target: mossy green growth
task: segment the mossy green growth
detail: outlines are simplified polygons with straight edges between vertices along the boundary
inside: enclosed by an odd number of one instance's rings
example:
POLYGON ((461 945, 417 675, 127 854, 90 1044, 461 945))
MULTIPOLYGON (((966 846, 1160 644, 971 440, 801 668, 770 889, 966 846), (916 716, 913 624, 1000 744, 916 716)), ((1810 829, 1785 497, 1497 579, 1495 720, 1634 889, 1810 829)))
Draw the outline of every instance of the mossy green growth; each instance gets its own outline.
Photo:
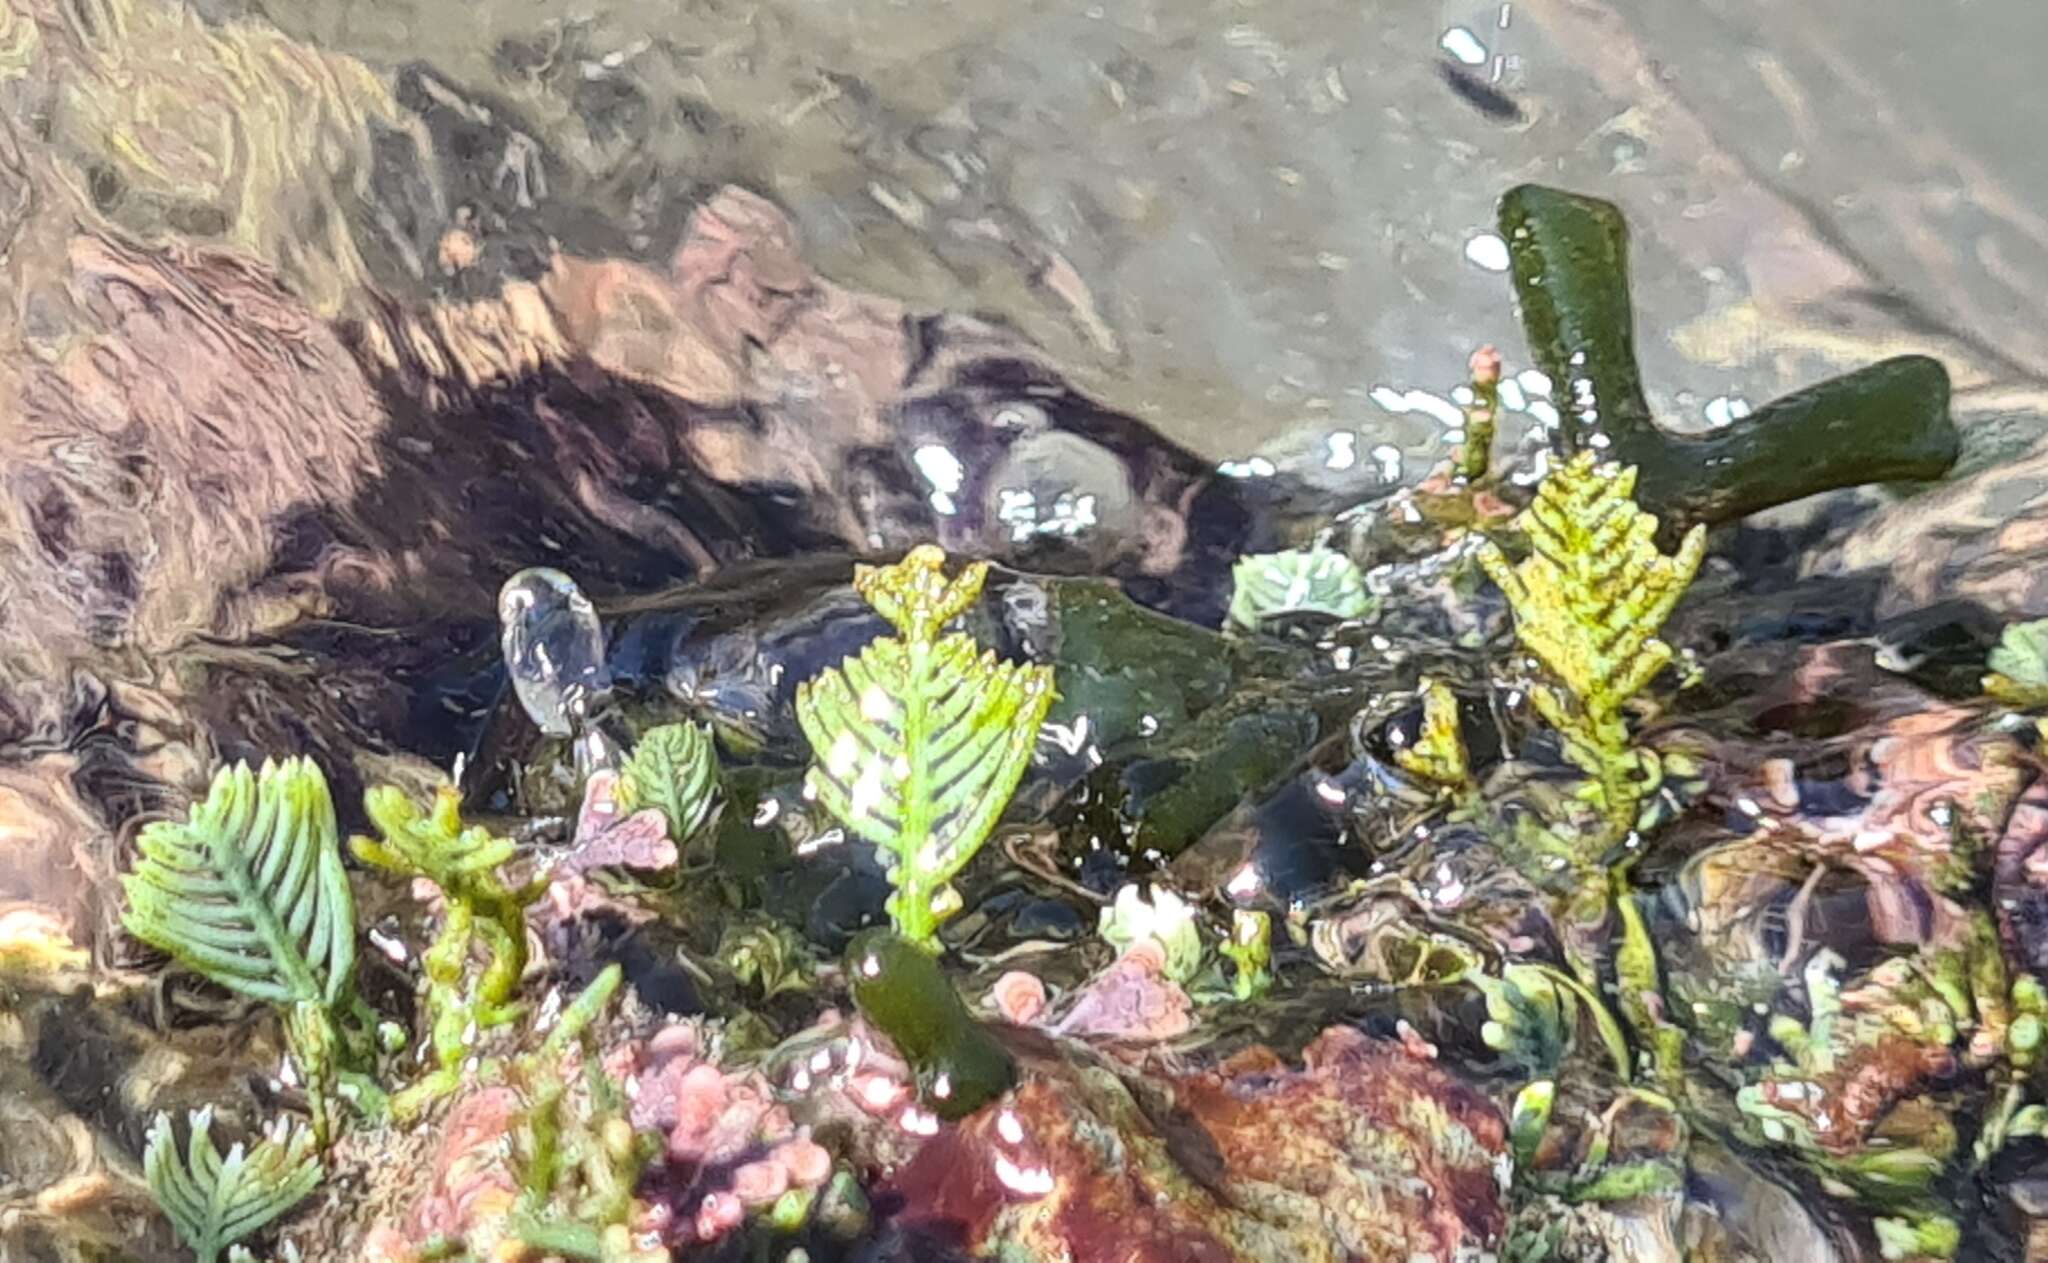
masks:
POLYGON ((367 1011, 354 989, 355 935, 353 895, 341 863, 335 811, 325 777, 309 759, 287 759, 252 772, 245 762, 218 772, 204 801, 193 806, 185 821, 159 821, 146 826, 139 837, 140 861, 122 880, 128 904, 123 919, 128 930, 224 988, 276 1006, 285 1018, 286 1037, 306 1083, 315 1138, 324 1145, 333 1133, 332 1100, 340 1084, 366 1112, 379 1112, 384 1100, 372 1081, 350 1067, 369 1060, 367 1011))
POLYGON ((1183 985, 1190 981, 1202 966, 1204 954, 1195 908, 1169 888, 1155 883, 1148 888, 1130 882, 1119 889, 1112 903, 1100 911, 1097 933, 1121 955, 1146 940, 1156 944, 1161 954, 1163 974, 1170 981, 1183 985))
POLYGON ((211 1107, 189 1114, 189 1138, 184 1155, 180 1157, 170 1117, 159 1112, 150 1130, 143 1158, 145 1180, 182 1241, 193 1251, 199 1263, 213 1263, 234 1245, 272 1223, 309 1195, 324 1177, 312 1133, 304 1128, 287 1129, 280 1123, 253 1146, 234 1144, 224 1157, 211 1141, 211 1107))
MULTIPOLYGON (((1776 1147, 1796 1157, 1824 1180, 1897 1218, 1899 1225, 1932 1233, 1928 1241, 1940 1242, 1945 1234, 1940 1187, 1960 1143, 1955 1122, 1929 1100, 1917 1096, 1891 1101, 1865 1134, 1841 1135, 1839 1121, 1844 1115, 1816 1107, 1838 1095, 1845 1103, 1886 1087, 1869 1087, 1868 1066, 1909 1064, 1914 1057, 1941 1056, 1958 1041, 1961 1017, 1927 968, 1906 957, 1893 957, 1861 975, 1846 993, 1837 977, 1845 962, 1825 948, 1809 958, 1802 972, 1808 1013, 1804 1021, 1786 1012, 1773 1017, 1767 1030, 1781 1054, 1735 1094, 1746 1139, 1776 1147)), ((1897 1258, 1949 1257, 1939 1250, 1914 1249, 1897 1258)), ((2003 1121, 1993 1117, 1986 1126, 1997 1128, 2003 1121)))
POLYGON ((482 1081, 503 1083, 517 1092, 522 1106, 510 1126, 508 1163, 518 1185, 518 1195, 505 1215, 478 1215, 464 1238, 432 1237, 421 1243, 415 1257, 458 1263, 480 1263, 484 1260, 550 1258, 609 1263, 659 1263, 671 1257, 665 1247, 634 1227, 646 1210, 634 1193, 642 1170, 660 1146, 659 1136, 637 1134, 629 1121, 624 1089, 603 1069, 603 1048, 593 1030, 624 982, 620 965, 606 967, 561 1013, 538 1047, 508 1059, 489 1063, 479 1072, 482 1081), (564 1072, 580 1066, 582 1082, 576 1085, 564 1072))
POLYGON ((847 953, 847 972, 855 1001, 861 1013, 886 1035, 914 1070, 922 1101, 943 1119, 962 1118, 1012 1088, 1018 1076, 1014 1060, 988 1029, 973 1017, 932 956, 887 930, 871 930, 856 938, 847 953))
POLYGON ((714 954, 743 986, 757 988, 762 1002, 784 993, 806 994, 815 984, 816 967, 805 940, 794 930, 783 923, 765 920, 727 924, 714 954))
POLYGON ((392 1099, 393 1110, 406 1119, 461 1085, 461 1068, 477 1032, 510 1024, 525 1010, 515 997, 526 964, 525 909, 545 888, 538 882, 514 888, 500 870, 515 852, 515 844, 478 826, 464 827, 460 817, 460 795, 451 787, 442 787, 424 814, 401 789, 382 785, 365 793, 365 812, 382 837, 354 836, 351 849, 363 862, 404 877, 429 879, 442 891, 442 927, 422 959, 427 985, 427 1024, 436 1067, 392 1099), (471 977, 471 953, 480 944, 487 958, 483 969, 471 977))
POLYGON ((1961 1244, 1960 1227, 1954 1220, 1942 1215, 1931 1214, 1920 1218, 1879 1217, 1873 1221, 1873 1230, 1878 1240, 1881 1255, 1885 1260, 1949 1259, 1954 1257, 1961 1244))
POLYGON ((974 605, 986 577, 987 563, 972 563, 948 581, 941 549, 920 545, 894 566, 856 568, 854 587, 899 633, 872 641, 862 652, 797 687, 796 714, 816 759, 806 787, 847 829, 878 847, 894 891, 887 902, 892 921, 906 940, 935 952, 938 927, 962 906, 951 881, 986 841, 1028 765, 1054 691, 1051 668, 1000 661, 963 633, 941 634, 945 625, 974 605))

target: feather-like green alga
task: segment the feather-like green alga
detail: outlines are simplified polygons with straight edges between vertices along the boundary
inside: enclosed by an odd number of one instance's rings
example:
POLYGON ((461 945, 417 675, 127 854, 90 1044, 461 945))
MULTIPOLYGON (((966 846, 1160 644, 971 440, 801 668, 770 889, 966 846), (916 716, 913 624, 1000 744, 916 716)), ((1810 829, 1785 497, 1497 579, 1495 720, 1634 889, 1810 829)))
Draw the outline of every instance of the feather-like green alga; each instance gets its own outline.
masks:
POLYGON ((669 724, 651 728, 640 737, 621 771, 618 790, 619 805, 622 816, 650 806, 660 810, 669 823, 670 838, 679 845, 689 840, 710 818, 718 788, 716 756, 710 729, 696 724, 669 724))
POLYGON ((1657 783, 1655 754, 1633 748, 1622 709, 1672 659, 1673 650, 1656 635, 1695 575, 1705 549, 1704 526, 1691 529, 1675 555, 1663 555, 1654 542, 1658 521, 1633 503, 1634 469, 1599 464, 1593 452, 1581 452, 1545 477, 1532 504, 1518 519, 1531 553, 1517 564, 1490 542, 1479 552, 1480 565, 1509 598, 1519 642, 1545 669, 1531 696, 1540 714, 1564 737, 1566 757, 1592 777, 1591 792, 1618 839, 1633 827, 1638 806, 1657 783))
POLYGON ((948 581, 941 549, 921 545, 894 566, 856 568, 854 587, 898 631, 798 687, 795 711, 816 759, 806 787, 848 830, 878 847, 894 888, 887 907, 900 934, 928 950, 935 949, 937 927, 961 906, 950 881, 983 845, 1026 769, 1054 692, 1051 668, 1000 661, 963 632, 942 634, 943 626, 977 601, 988 564, 972 563, 948 581))
POLYGON ((312 1192, 323 1176, 311 1133, 303 1128, 287 1131, 279 1126, 252 1147, 236 1144, 223 1157, 210 1139, 211 1107, 189 1115, 189 1141, 183 1158, 179 1155, 170 1118, 159 1112, 150 1130, 144 1155, 145 1179, 179 1236, 202 1263, 214 1263, 230 1246, 272 1223, 312 1192))
POLYGON ((325 777, 311 760, 288 759, 252 773, 245 762, 222 770, 185 821, 154 821, 139 836, 140 861, 122 880, 128 905, 123 922, 132 933, 227 989, 275 1005, 284 1013, 287 1037, 306 1079, 316 1136, 323 1144, 331 1133, 328 1098, 343 1060, 337 1017, 347 1007, 361 1005, 353 990, 355 936, 353 895, 341 863, 335 813, 325 777))

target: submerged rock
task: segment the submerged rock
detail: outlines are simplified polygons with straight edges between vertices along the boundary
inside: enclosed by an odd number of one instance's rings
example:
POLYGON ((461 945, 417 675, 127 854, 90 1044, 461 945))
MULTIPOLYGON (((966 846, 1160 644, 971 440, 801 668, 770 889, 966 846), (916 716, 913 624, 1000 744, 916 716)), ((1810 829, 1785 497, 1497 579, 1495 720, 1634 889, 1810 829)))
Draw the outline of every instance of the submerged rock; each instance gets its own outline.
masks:
POLYGON ((1884 577, 1878 609, 1885 614, 1900 614, 1943 600, 1968 600, 2009 621, 2048 616, 2048 570, 2039 563, 2048 547, 2048 443, 2041 443, 2017 457, 1872 511, 1800 560, 1802 574, 1815 576, 1868 571, 1884 577))
POLYGON ((1437 1067, 1347 1030, 1332 1030, 1311 1046, 1297 1069, 1262 1051, 1249 1052, 1211 1071, 1126 1076, 1090 1060, 1035 1060, 1018 1090, 987 1110, 932 1137, 882 1185, 896 1225, 981 1255, 1063 1258, 1078 1263, 1211 1263, 1453 1260, 1492 1247, 1504 1226, 1501 1179, 1506 1124, 1486 1099, 1437 1067))

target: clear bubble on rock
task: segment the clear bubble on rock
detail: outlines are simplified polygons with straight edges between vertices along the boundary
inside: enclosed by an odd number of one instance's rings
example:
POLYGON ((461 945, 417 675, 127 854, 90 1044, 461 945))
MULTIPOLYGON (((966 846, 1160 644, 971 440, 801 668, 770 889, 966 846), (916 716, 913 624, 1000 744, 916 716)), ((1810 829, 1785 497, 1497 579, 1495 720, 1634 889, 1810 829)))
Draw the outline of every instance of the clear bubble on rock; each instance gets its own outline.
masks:
POLYGON ((548 735, 567 737, 582 729, 611 683, 605 663, 605 639, 594 606, 567 574, 551 568, 537 567, 519 571, 501 587, 498 603, 504 657, 520 703, 533 722, 548 735))

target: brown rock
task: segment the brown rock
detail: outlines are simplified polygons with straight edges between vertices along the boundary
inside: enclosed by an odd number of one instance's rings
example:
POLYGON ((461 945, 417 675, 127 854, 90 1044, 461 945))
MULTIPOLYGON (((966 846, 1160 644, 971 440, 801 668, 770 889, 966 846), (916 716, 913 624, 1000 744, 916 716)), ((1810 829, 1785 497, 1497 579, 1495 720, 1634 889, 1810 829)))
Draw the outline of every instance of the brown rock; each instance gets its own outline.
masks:
POLYGON ((1505 1122, 1484 1097, 1436 1066, 1339 1027, 1311 1044, 1299 1069, 1257 1049, 1211 1071, 1128 1079, 1073 1050, 1032 1058, 1025 1083, 1009 1096, 930 1138, 889 1181, 890 1192, 904 1199, 898 1222, 959 1243, 973 1253, 1068 1259, 1076 1263, 1197 1263, 1451 1260, 1494 1245, 1506 1221, 1499 1176, 1505 1150, 1505 1122))
POLYGON ((1806 559, 1804 574, 1825 575, 1875 570, 1888 577, 1877 606, 1880 617, 1905 613, 1940 600, 1956 598, 1978 601, 2000 617, 2011 620, 2048 616, 2048 566, 2038 564, 2048 543, 2048 443, 2041 444, 2018 459, 1989 467, 1949 484, 1877 510, 1837 540, 1806 559))

